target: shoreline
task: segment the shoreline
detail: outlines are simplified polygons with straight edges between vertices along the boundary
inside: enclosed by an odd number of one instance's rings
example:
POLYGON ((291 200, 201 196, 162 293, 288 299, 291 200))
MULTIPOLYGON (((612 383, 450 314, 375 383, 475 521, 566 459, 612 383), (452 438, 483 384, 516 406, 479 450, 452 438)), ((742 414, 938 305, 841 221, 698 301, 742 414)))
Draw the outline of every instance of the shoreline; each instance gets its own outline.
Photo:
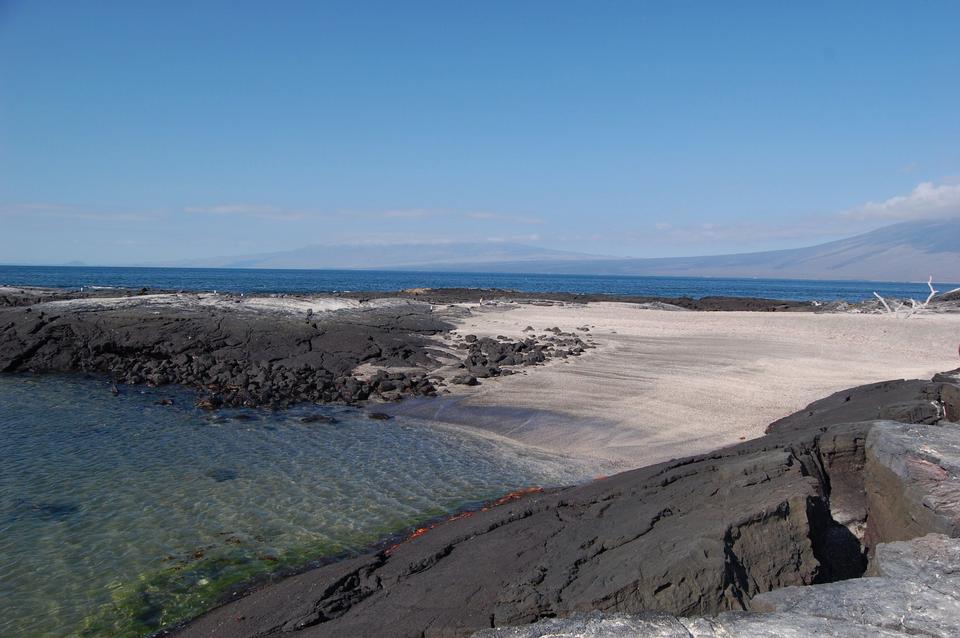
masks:
POLYGON ((762 436, 767 425, 824 396, 855 385, 891 378, 927 378, 956 364, 958 315, 931 314, 900 321, 880 314, 820 313, 692 312, 637 308, 628 304, 594 303, 574 306, 498 305, 483 307, 461 304, 472 311, 457 320, 452 335, 505 336, 509 339, 549 333, 544 329, 557 326, 563 333, 575 333, 594 346, 575 358, 555 358, 518 376, 487 378, 477 387, 451 387, 461 411, 528 409, 562 414, 557 424, 510 421, 489 426, 521 441, 569 453, 596 455, 636 467, 707 451, 762 436))
POLYGON ((176 384, 196 390, 200 407, 240 406, 281 408, 301 402, 361 405, 375 411, 414 410, 400 399, 438 397, 436 407, 421 407, 432 418, 455 403, 459 412, 474 411, 467 423, 529 445, 562 454, 599 458, 633 468, 762 436, 765 425, 841 388, 884 378, 927 377, 954 364, 958 302, 937 304, 937 311, 902 320, 875 312, 875 302, 848 311, 765 300, 708 297, 710 311, 692 310, 664 302, 569 301, 584 295, 559 295, 549 300, 506 291, 414 289, 382 297, 359 292, 346 296, 260 295, 249 296, 100 289, 86 293, 36 288, 0 289, 0 371, 96 372, 112 376, 117 383, 176 384), (495 423, 480 413, 514 410, 495 423), (521 410, 536 410, 536 420, 515 417, 521 410))
MULTIPOLYGON (((933 313, 905 321, 877 314, 771 307, 774 311, 703 312, 660 302, 592 302, 484 297, 487 291, 446 291, 431 300, 392 297, 270 296, 110 292, 36 301, 36 289, 0 310, 0 370, 92 371, 126 375, 122 380, 200 388, 206 397, 233 394, 201 406, 283 407, 304 400, 355 405, 367 411, 416 416, 573 459, 603 460, 616 469, 635 467, 605 480, 533 494, 469 516, 449 515, 386 552, 350 557, 249 588, 243 599, 268 616, 298 614, 276 591, 306 595, 297 583, 318 578, 351 578, 350 569, 400 571, 402 579, 419 577, 399 566, 436 542, 485 542, 488 531, 520 523, 524 539, 546 533, 564 546, 540 567, 563 572, 565 558, 593 545, 584 535, 605 534, 587 513, 614 507, 613 527, 642 525, 645 511, 653 516, 650 528, 680 524, 660 522, 688 506, 689 525, 704 526, 700 539, 718 533, 700 511, 718 507, 706 498, 718 467, 736 478, 743 455, 760 455, 755 468, 793 495, 783 502, 767 481, 715 488, 761 490, 739 507, 749 508, 755 497, 765 512, 784 510, 790 532, 775 553, 786 549, 841 525, 865 544, 866 518, 797 518, 811 499, 821 499, 820 509, 832 507, 829 479, 814 489, 790 471, 809 454, 822 455, 819 421, 790 432, 765 432, 802 419, 803 406, 862 381, 892 376, 926 378, 955 364, 957 314, 933 313), (690 465, 700 468, 682 476, 695 487, 671 496, 657 476, 690 465), (786 451, 795 443, 805 452, 788 464, 763 441, 782 441, 786 451), (640 502, 625 504, 623 489, 646 494, 640 502), (587 499, 568 512, 567 493, 587 499), (521 521, 551 513, 536 529, 521 521), (248 386, 238 386, 232 379, 255 376, 248 386)), ((908 407, 882 414, 865 412, 857 418, 931 419, 927 385, 901 381, 889 384, 908 407)), ((287 615, 284 625, 350 633, 353 621, 324 612, 305 621, 287 615)), ((813 556, 777 585, 809 584, 823 566, 822 548, 807 548, 813 556)), ((361 583, 359 591, 348 588, 327 604, 350 609, 372 595, 361 583)), ((734 599, 715 599, 701 612, 748 607, 749 586, 734 599)), ((714 584, 695 579, 670 596, 704 595, 714 584)), ((225 607, 220 607, 177 630, 189 635, 225 607)), ((525 613, 554 614, 554 607, 522 607, 529 610, 502 621, 529 621, 525 613)), ((445 560, 447 549, 440 548, 438 558, 415 558, 428 571, 445 560)), ((595 576, 605 582, 625 577, 615 564, 595 576)), ((953 378, 937 382, 935 402, 957 401, 943 397, 953 378)), ((477 620, 450 616, 447 621, 482 629, 477 620)), ((875 400, 868 389, 856 388, 866 406, 875 400)), ((475 563, 457 558, 457 569, 477 569, 475 563)), ((464 583, 452 581, 449 596, 459 596, 464 583)), ((711 574, 713 555, 707 551, 702 569, 711 574)), ((502 558, 500 547, 487 556, 494 563, 502 558)), ((674 543, 694 542, 683 533, 674 543)))
MULTIPOLYGON (((958 486, 952 470, 960 467, 960 431, 948 420, 960 418, 960 370, 934 379, 875 383, 834 393, 773 424, 762 439, 625 472, 578 486, 533 493, 464 518, 455 516, 392 548, 304 573, 250 592, 245 598, 214 609, 171 632, 177 636, 256 636, 276 626, 314 638, 343 635, 368 636, 542 636, 568 621, 575 628, 584 609, 603 609, 597 619, 643 618, 649 630, 698 626, 704 636, 751 635, 749 627, 832 630, 850 621, 873 628, 854 600, 869 583, 861 575, 886 575, 883 561, 898 540, 914 538, 946 572, 960 544, 944 545, 937 534, 960 537, 960 508, 950 496, 958 486), (833 599, 830 612, 783 613, 790 601, 822 594, 833 599), (543 621, 546 633, 483 629, 571 616, 570 620, 543 621), (731 559, 745 578, 726 581, 731 559), (635 594, 621 598, 622 587, 635 594)), ((886 593, 867 590, 885 609, 902 610, 909 603, 901 590, 892 587, 886 593)), ((950 611, 937 612, 938 627, 950 626, 950 611)), ((930 622, 929 617, 909 612, 909 623, 930 622)), ((955 595, 942 590, 939 610, 955 595)), ((903 578, 920 579, 928 576, 902 572, 903 578)))

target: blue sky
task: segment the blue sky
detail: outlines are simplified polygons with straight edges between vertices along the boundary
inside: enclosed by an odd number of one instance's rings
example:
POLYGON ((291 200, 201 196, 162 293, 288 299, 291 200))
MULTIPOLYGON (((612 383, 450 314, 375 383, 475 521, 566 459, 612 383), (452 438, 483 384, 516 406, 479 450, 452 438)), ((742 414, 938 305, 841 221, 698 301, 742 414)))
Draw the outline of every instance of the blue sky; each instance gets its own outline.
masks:
POLYGON ((507 240, 598 254, 654 256, 731 252, 811 244, 912 217, 960 214, 960 3, 952 2, 342 2, 73 2, 0 0, 0 263, 52 262, 126 263, 272 251, 314 243, 507 240))

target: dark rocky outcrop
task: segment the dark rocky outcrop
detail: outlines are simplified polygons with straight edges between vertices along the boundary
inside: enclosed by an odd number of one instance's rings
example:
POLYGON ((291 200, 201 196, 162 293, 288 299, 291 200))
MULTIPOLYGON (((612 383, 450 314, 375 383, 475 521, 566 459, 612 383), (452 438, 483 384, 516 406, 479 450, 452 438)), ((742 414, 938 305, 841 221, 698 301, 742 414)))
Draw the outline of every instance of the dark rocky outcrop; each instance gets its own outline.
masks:
MULTIPOLYGON (((533 293, 513 290, 464 288, 419 288, 389 293, 377 293, 377 296, 392 296, 404 298, 412 298, 437 304, 446 304, 483 301, 511 301, 542 304, 586 303, 599 301, 644 304, 660 303, 689 310, 712 311, 757 311, 772 312, 795 311, 814 311, 821 308, 811 302, 767 299, 748 297, 708 296, 699 298, 685 297, 664 297, 641 295, 630 295, 554 292, 543 292, 533 293)), ((369 299, 374 296, 370 293, 342 293, 348 298, 369 299)))
POLYGON ((452 328, 426 304, 406 302, 360 310, 325 313, 322 317, 234 310, 224 305, 208 307, 186 301, 157 309, 149 304, 58 305, 48 304, 0 307, 0 372, 94 372, 110 374, 119 382, 160 386, 173 383, 202 390, 198 405, 211 409, 226 405, 264 405, 281 406, 300 401, 351 403, 376 396, 388 400, 402 396, 435 394, 435 385, 420 372, 380 372, 360 380, 351 373, 361 363, 408 368, 433 366, 430 336, 452 328))
MULTIPOLYGON (((768 436, 708 454, 631 471, 582 486, 535 494, 449 522, 392 549, 298 575, 203 616, 182 631, 185 636, 259 636, 289 630, 309 636, 465 636, 485 627, 522 624, 594 610, 635 614, 655 610, 681 616, 752 610, 757 595, 786 587, 831 582, 863 575, 872 544, 889 540, 886 524, 872 527, 872 516, 884 521, 900 515, 880 513, 885 505, 900 502, 904 482, 879 495, 872 490, 870 465, 888 449, 902 425, 886 421, 845 422, 845 415, 862 412, 874 418, 887 400, 897 403, 927 400, 937 383, 905 381, 855 388, 781 421, 768 436)), ((919 492, 905 502, 919 508, 928 496, 919 492)), ((923 523, 912 532, 945 530, 923 523)), ((811 631, 824 623, 810 619, 811 631)))
MULTIPOLYGON (((0 372, 92 372, 108 374, 118 383, 158 386, 174 383, 199 390, 197 407, 214 410, 224 406, 284 406, 301 401, 354 403, 371 399, 393 401, 412 396, 436 396, 438 379, 428 375, 444 364, 437 358, 439 343, 430 337, 449 332, 453 327, 432 304, 402 299, 384 300, 336 311, 299 313, 261 310, 250 298, 222 295, 201 302, 196 295, 145 296, 131 291, 82 293, 41 289, 20 289, 0 295, 0 372), (361 376, 354 371, 363 363, 381 369, 361 376)), ((591 346, 574 333, 513 341, 468 335, 460 343, 465 371, 458 382, 513 373, 512 367, 539 364, 549 359, 578 356, 591 346)))
POLYGON ((465 335, 464 340, 466 355, 462 365, 468 372, 468 377, 481 378, 500 376, 511 367, 536 365, 553 358, 565 358, 580 356, 585 350, 595 347, 573 334, 562 333, 558 330, 554 335, 540 339, 531 337, 515 341, 509 340, 505 337, 492 338, 473 335, 465 335))
POLYGON ((677 617, 666 613, 647 612, 637 615, 592 613, 576 614, 569 618, 544 620, 528 626, 483 630, 474 634, 474 638, 730 638, 833 636, 837 638, 898 637, 918 636, 952 638, 957 635, 957 621, 960 616, 960 540, 936 533, 911 540, 879 545, 868 577, 809 587, 789 587, 762 594, 754 598, 754 613, 724 612, 714 617, 677 617))

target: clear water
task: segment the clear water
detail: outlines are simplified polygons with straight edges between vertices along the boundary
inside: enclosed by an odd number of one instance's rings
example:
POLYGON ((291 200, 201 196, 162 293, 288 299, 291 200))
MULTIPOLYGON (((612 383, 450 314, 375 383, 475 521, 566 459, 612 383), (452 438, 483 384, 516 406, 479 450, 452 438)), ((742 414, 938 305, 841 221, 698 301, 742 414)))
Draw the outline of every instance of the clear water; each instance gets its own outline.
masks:
POLYGON ((106 381, 76 377, 0 375, 0 636, 139 636, 208 608, 233 585, 258 574, 324 557, 359 551, 390 534, 442 514, 525 486, 571 484, 601 473, 602 469, 435 423, 400 417, 385 422, 371 420, 352 408, 311 406, 280 412, 225 410, 214 415, 193 409, 189 394, 167 389, 123 388, 119 396, 112 396, 106 381), (337 423, 303 423, 301 416, 318 413, 335 416, 337 423), (160 397, 173 397, 174 406, 156 405, 160 397))
MULTIPOLYGON (((569 292, 595 294, 702 297, 711 295, 761 297, 789 300, 858 301, 871 298, 874 291, 886 297, 905 297, 926 298, 929 289, 922 283, 716 278, 507 274, 375 271, 161 268, 59 267, 0 266, 0 285, 28 285, 76 288, 83 286, 149 287, 153 288, 253 293, 317 293, 341 291, 393 291, 416 287, 434 287, 498 288, 534 292, 569 292)), ((960 285, 938 282, 939 290, 949 290, 960 285)))

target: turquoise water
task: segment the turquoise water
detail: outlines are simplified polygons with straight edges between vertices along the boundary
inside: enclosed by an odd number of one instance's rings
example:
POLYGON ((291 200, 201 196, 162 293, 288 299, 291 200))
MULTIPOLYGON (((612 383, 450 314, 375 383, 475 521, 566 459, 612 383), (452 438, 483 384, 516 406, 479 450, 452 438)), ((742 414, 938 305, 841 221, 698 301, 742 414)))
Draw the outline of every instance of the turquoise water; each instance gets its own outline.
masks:
POLYGON ((569 484, 587 479, 602 469, 435 423, 400 417, 387 421, 372 421, 353 408, 312 406, 277 412, 226 410, 212 415, 193 408, 191 395, 177 391, 125 387, 114 397, 106 381, 76 377, 0 375, 0 596, 0 637, 141 635, 209 608, 233 586, 254 576, 324 557, 359 551, 387 535, 429 519, 524 486, 569 484), (300 419, 313 413, 335 417, 336 423, 305 423, 300 419), (168 396, 175 405, 156 404, 168 396))
MULTIPOLYGON (((253 293, 321 293, 339 291, 393 291, 418 287, 500 288, 530 292, 571 292, 578 293, 653 296, 687 296, 697 298, 712 295, 758 297, 789 300, 856 301, 872 299, 873 290, 886 297, 925 299, 929 291, 924 283, 913 283, 734 278, 665 277, 537 274, 320 270, 179 268, 158 268, 7 266, 0 265, 0 284, 78 288, 82 286, 150 287, 154 288, 253 293)), ((949 290, 959 285, 938 282, 939 290, 949 290)))

